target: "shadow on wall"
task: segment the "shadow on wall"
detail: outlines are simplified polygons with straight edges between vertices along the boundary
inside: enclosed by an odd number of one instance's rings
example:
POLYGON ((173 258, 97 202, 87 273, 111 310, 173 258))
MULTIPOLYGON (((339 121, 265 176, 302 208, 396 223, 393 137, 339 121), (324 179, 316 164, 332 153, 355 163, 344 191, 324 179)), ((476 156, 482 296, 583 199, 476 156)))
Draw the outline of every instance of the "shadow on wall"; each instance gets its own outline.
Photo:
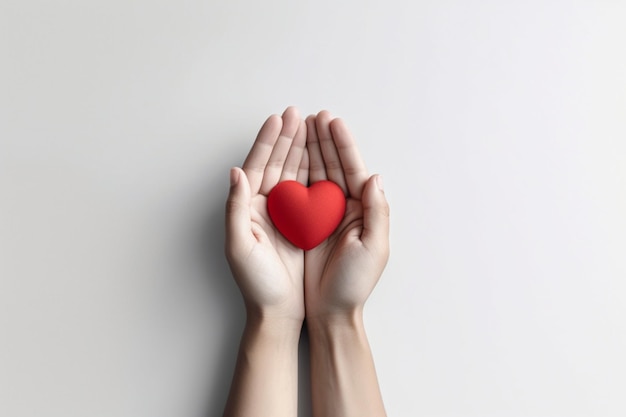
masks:
POLYGON ((240 339, 245 322, 245 312, 240 293, 233 279, 224 254, 224 244, 225 232, 224 227, 225 203, 228 192, 228 174, 230 166, 235 166, 237 162, 227 165, 222 161, 211 166, 213 181, 204 188, 205 214, 199 227, 200 231, 196 245, 201 264, 211 293, 210 301, 216 304, 212 310, 218 312, 220 318, 211 323, 222 323, 221 327, 210 329, 213 358, 209 358, 209 363, 214 365, 212 375, 208 375, 206 401, 202 417, 221 417, 228 394, 233 373, 240 339))

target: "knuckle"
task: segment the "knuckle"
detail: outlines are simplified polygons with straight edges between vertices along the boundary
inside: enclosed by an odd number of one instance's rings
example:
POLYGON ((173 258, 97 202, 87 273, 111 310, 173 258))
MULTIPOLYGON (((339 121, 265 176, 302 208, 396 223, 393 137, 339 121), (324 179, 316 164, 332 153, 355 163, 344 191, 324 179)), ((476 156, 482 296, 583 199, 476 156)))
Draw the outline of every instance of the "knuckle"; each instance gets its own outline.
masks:
POLYGON ((333 160, 335 159, 327 161, 325 163, 327 170, 338 170, 342 169, 342 165, 340 161, 338 160, 333 160))

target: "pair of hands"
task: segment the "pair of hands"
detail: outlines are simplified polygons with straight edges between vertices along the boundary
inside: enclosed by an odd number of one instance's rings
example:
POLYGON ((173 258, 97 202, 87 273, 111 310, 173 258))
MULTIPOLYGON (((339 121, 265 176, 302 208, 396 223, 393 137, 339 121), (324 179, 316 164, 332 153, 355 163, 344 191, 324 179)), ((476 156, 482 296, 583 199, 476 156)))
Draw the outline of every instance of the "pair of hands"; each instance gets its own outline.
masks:
POLYGON ((389 211, 379 175, 369 176, 351 134, 341 119, 333 119, 326 110, 302 120, 294 107, 288 107, 281 116, 271 115, 263 125, 241 169, 233 168, 230 173, 231 186, 226 207, 226 255, 235 279, 242 293, 249 316, 302 324, 303 318, 327 320, 346 317, 360 311, 381 275, 388 258, 389 211), (305 252, 291 244, 274 226, 267 212, 267 196, 275 185, 284 180, 295 180, 305 185, 327 179, 341 186, 347 200, 345 216, 336 231, 318 246, 305 252))

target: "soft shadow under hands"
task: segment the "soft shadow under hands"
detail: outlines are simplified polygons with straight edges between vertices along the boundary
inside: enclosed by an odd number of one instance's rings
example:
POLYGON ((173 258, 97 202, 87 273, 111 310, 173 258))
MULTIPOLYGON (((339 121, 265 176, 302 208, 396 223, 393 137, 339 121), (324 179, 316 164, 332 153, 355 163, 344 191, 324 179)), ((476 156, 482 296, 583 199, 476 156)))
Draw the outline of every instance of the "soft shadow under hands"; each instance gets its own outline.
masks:
POLYGON ((209 376, 209 389, 203 417, 222 417, 235 366, 239 343, 245 322, 245 312, 240 293, 233 279, 224 255, 225 223, 225 203, 228 190, 228 166, 222 170, 226 175, 218 175, 214 184, 209 184, 206 189, 211 191, 212 198, 207 203, 205 220, 201 226, 198 246, 201 254, 205 275, 209 281, 212 302, 217 304, 213 310, 219 312, 219 319, 212 322, 222 322, 222 327, 210 330, 214 335, 213 341, 216 347, 213 351, 217 353, 211 361, 215 365, 213 374, 209 376))

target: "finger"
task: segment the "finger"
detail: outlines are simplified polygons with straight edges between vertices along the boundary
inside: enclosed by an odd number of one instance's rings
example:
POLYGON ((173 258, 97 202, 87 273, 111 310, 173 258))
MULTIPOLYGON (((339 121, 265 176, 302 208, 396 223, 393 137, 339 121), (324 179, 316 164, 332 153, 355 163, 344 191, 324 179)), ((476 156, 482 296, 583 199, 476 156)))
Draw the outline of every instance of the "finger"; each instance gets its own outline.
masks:
POLYGON ((261 186, 265 170, 275 144, 278 138, 282 128, 283 122, 281 117, 276 115, 271 115, 265 122, 261 128, 251 149, 243 165, 243 169, 245 172, 250 185, 251 195, 257 194, 261 186))
POLYGON ((343 168, 343 172, 350 196, 360 199, 365 182, 368 180, 368 174, 363 160, 361 157, 355 141, 351 133, 342 119, 336 118, 330 122, 330 128, 339 157, 343 168))
POLYGON ((296 180, 305 186, 308 186, 309 178, 309 154, 307 149, 305 147, 303 154, 300 166, 298 172, 296 180))
POLYGON ((304 120, 300 120, 298 128, 287 156, 284 165, 279 181, 292 180, 296 180, 300 168, 306 144, 306 125, 304 120))
POLYGON ((327 178, 341 187, 344 192, 344 194, 349 195, 341 162, 332 134, 330 127, 330 123, 332 119, 330 113, 326 111, 321 111, 316 118, 316 124, 320 147, 322 152, 327 178))
POLYGON ((282 115, 282 128, 267 163, 259 192, 266 196, 278 182, 282 173, 286 159, 299 126, 300 120, 298 112, 295 107, 288 107, 282 115))
POLYGON ((362 201, 363 207, 363 230, 361 235, 361 239, 365 247, 369 249, 372 253, 379 253, 387 260, 389 249, 389 207, 385 197, 382 185, 382 178, 378 175, 373 175, 367 181, 364 188, 362 201))
POLYGON ((316 124, 316 115, 312 115, 306 118, 307 132, 307 146, 309 161, 309 179, 310 183, 315 183, 315 182, 327 179, 325 166, 318 138, 316 124))
POLYGON ((250 209, 251 201, 250 186, 245 173, 241 168, 232 168, 230 172, 230 180, 231 184, 226 206, 226 251, 228 256, 236 256, 244 251, 247 245, 252 244, 253 240, 251 232, 251 220, 250 209))

